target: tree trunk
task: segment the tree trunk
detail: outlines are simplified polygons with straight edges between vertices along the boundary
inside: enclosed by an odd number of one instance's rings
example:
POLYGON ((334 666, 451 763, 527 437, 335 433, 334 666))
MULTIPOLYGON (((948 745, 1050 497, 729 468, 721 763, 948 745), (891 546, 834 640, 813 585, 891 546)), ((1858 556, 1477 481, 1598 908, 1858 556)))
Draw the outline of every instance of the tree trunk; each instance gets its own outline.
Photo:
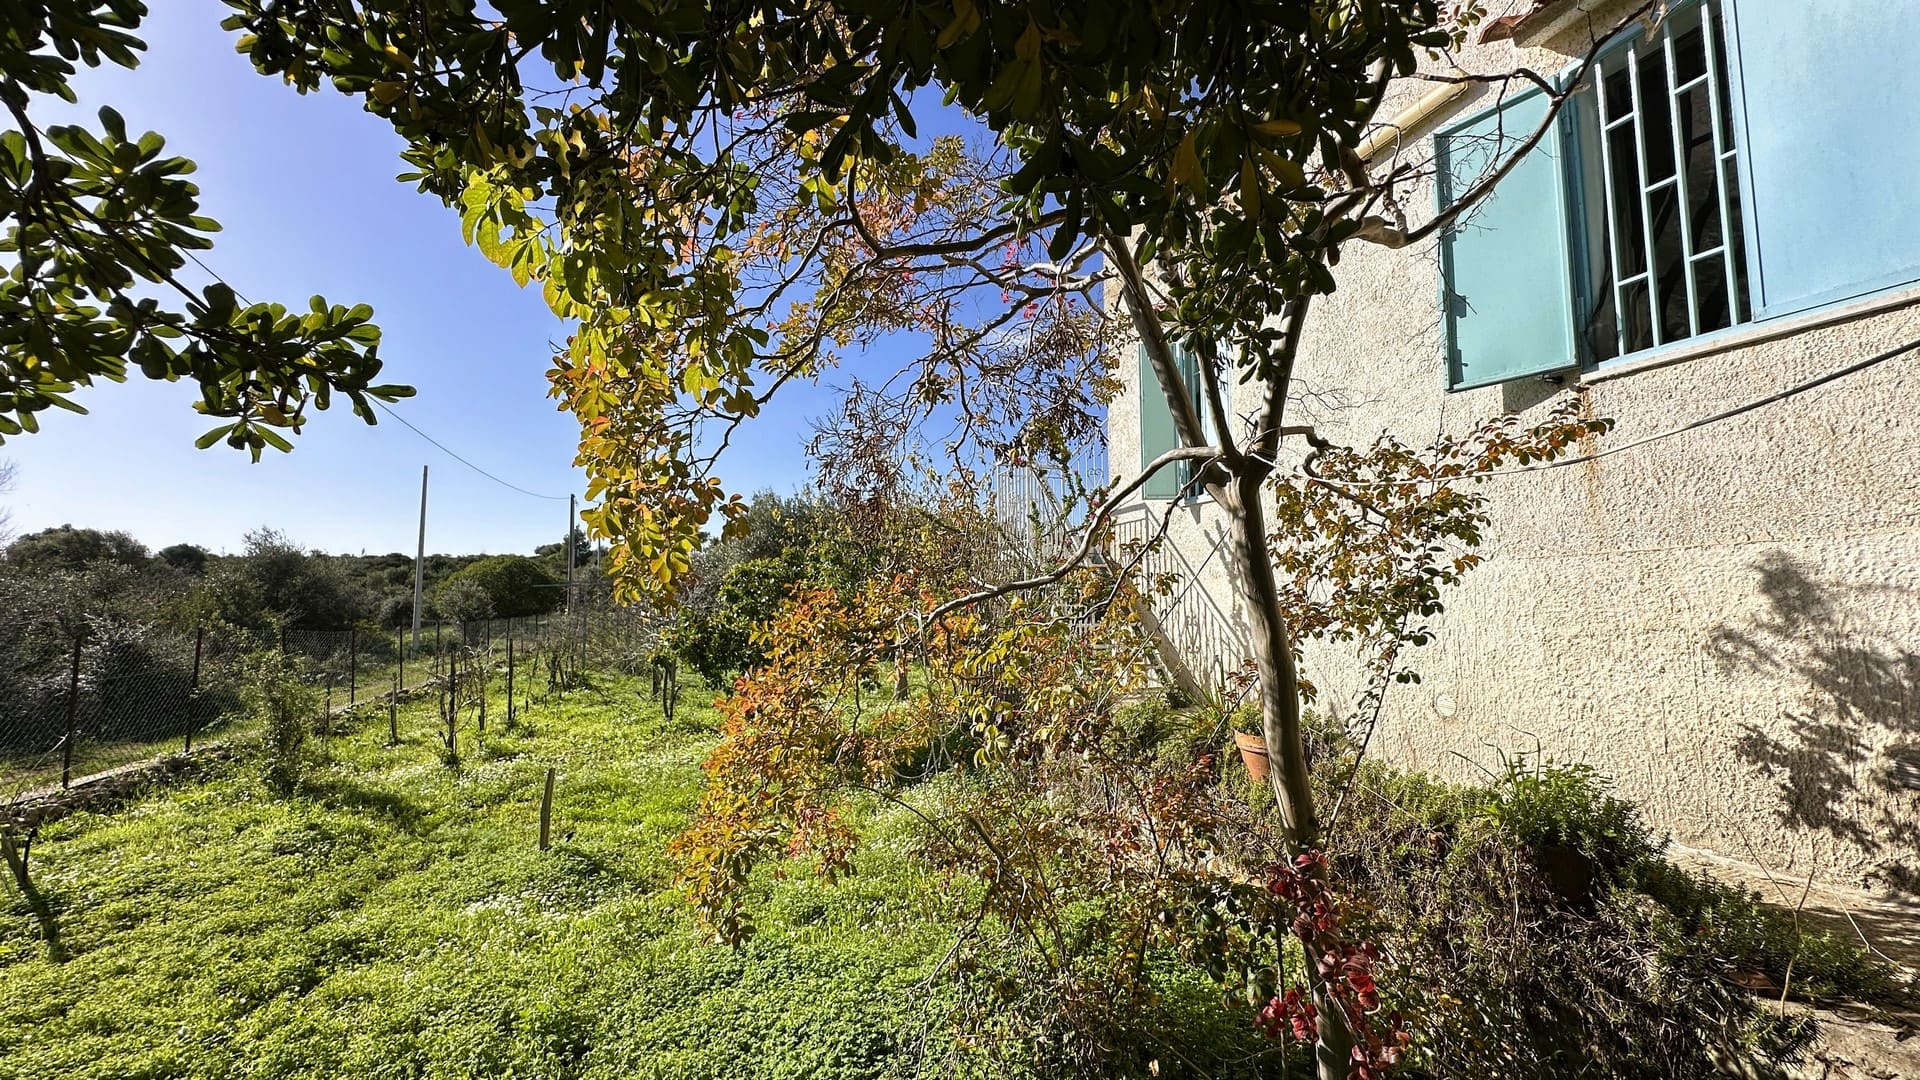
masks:
MULTIPOLYGON (((1267 470, 1246 459, 1242 471, 1215 492, 1231 523, 1232 563, 1248 619, 1250 642, 1259 675, 1259 703, 1270 764, 1269 779, 1274 791, 1288 852, 1294 856, 1318 848, 1320 837, 1302 735, 1298 674, 1287 627, 1279 607, 1278 590, 1269 553, 1260 494, 1267 470)), ((1326 992, 1312 949, 1308 947, 1307 982, 1318 1015, 1317 1080, 1344 1080, 1351 1067, 1352 1034, 1341 1005, 1326 992)))

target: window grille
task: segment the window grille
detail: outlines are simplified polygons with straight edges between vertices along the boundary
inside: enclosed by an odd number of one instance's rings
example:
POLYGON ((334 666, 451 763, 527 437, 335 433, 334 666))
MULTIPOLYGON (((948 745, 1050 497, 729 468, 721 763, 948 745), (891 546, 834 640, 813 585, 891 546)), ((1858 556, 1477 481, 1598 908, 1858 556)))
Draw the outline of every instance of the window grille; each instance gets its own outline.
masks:
POLYGON ((1733 326, 1752 317, 1742 236, 1742 216, 1722 14, 1715 4, 1704 2, 1663 19, 1657 30, 1604 58, 1583 97, 1583 115, 1579 118, 1588 254, 1582 330, 1594 361, 1608 359, 1733 326))

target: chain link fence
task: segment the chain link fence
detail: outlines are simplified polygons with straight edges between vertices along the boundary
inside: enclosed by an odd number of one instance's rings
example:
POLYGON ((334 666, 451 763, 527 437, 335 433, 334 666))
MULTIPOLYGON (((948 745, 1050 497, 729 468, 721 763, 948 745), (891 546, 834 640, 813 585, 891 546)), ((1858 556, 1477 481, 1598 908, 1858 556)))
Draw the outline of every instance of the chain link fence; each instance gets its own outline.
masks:
POLYGON ((245 702, 247 657, 263 650, 278 650, 298 660, 304 675, 322 689, 323 708, 329 713, 435 683, 457 664, 479 674, 479 692, 513 668, 520 672, 520 689, 534 687, 535 654, 565 643, 568 659, 585 663, 589 614, 584 604, 575 613, 426 624, 418 631, 347 630, 337 631, 287 630, 266 638, 232 626, 212 625, 186 632, 96 622, 74 637, 61 656, 49 651, 0 703, 0 802, 73 786, 115 769, 249 735, 253 723, 245 702))

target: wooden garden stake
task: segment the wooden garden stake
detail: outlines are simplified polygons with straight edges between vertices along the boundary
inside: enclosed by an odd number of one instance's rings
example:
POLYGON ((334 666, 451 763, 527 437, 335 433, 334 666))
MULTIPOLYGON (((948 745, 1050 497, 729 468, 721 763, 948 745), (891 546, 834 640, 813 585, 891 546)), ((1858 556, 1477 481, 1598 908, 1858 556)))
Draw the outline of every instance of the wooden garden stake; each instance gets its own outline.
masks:
POLYGON ((539 851, 549 851, 552 802, 555 782, 555 768, 549 767, 546 772, 544 787, 540 811, 539 828, 539 851))

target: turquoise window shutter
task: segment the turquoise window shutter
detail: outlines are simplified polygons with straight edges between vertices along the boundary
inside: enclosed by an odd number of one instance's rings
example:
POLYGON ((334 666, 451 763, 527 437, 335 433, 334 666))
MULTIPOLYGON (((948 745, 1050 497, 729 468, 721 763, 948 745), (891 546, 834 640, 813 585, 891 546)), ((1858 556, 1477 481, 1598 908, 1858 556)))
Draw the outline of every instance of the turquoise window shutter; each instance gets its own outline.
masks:
POLYGON ((1920 175, 1920 49, 1915 6, 1898 0, 1739 0, 1732 8, 1742 130, 1738 139, 1746 165, 1749 235, 1760 317, 1777 316, 1920 279, 1920 207, 1915 178, 1920 175))
MULTIPOLYGON (((1162 387, 1143 345, 1138 348, 1139 379, 1141 468, 1179 444, 1176 428, 1162 387)), ((1150 499, 1172 499, 1179 493, 1182 483, 1179 469, 1171 467, 1161 470, 1149 479, 1142 490, 1143 496, 1150 499)))
MULTIPOLYGON (((1567 368, 1577 363, 1572 314, 1571 255, 1560 127, 1557 123, 1535 150, 1498 184, 1491 196, 1445 232, 1440 245, 1449 388, 1459 390, 1567 368)), ((1549 104, 1545 95, 1535 90, 1436 135, 1439 205, 1450 206, 1493 168, 1506 161, 1545 118, 1549 104)))

